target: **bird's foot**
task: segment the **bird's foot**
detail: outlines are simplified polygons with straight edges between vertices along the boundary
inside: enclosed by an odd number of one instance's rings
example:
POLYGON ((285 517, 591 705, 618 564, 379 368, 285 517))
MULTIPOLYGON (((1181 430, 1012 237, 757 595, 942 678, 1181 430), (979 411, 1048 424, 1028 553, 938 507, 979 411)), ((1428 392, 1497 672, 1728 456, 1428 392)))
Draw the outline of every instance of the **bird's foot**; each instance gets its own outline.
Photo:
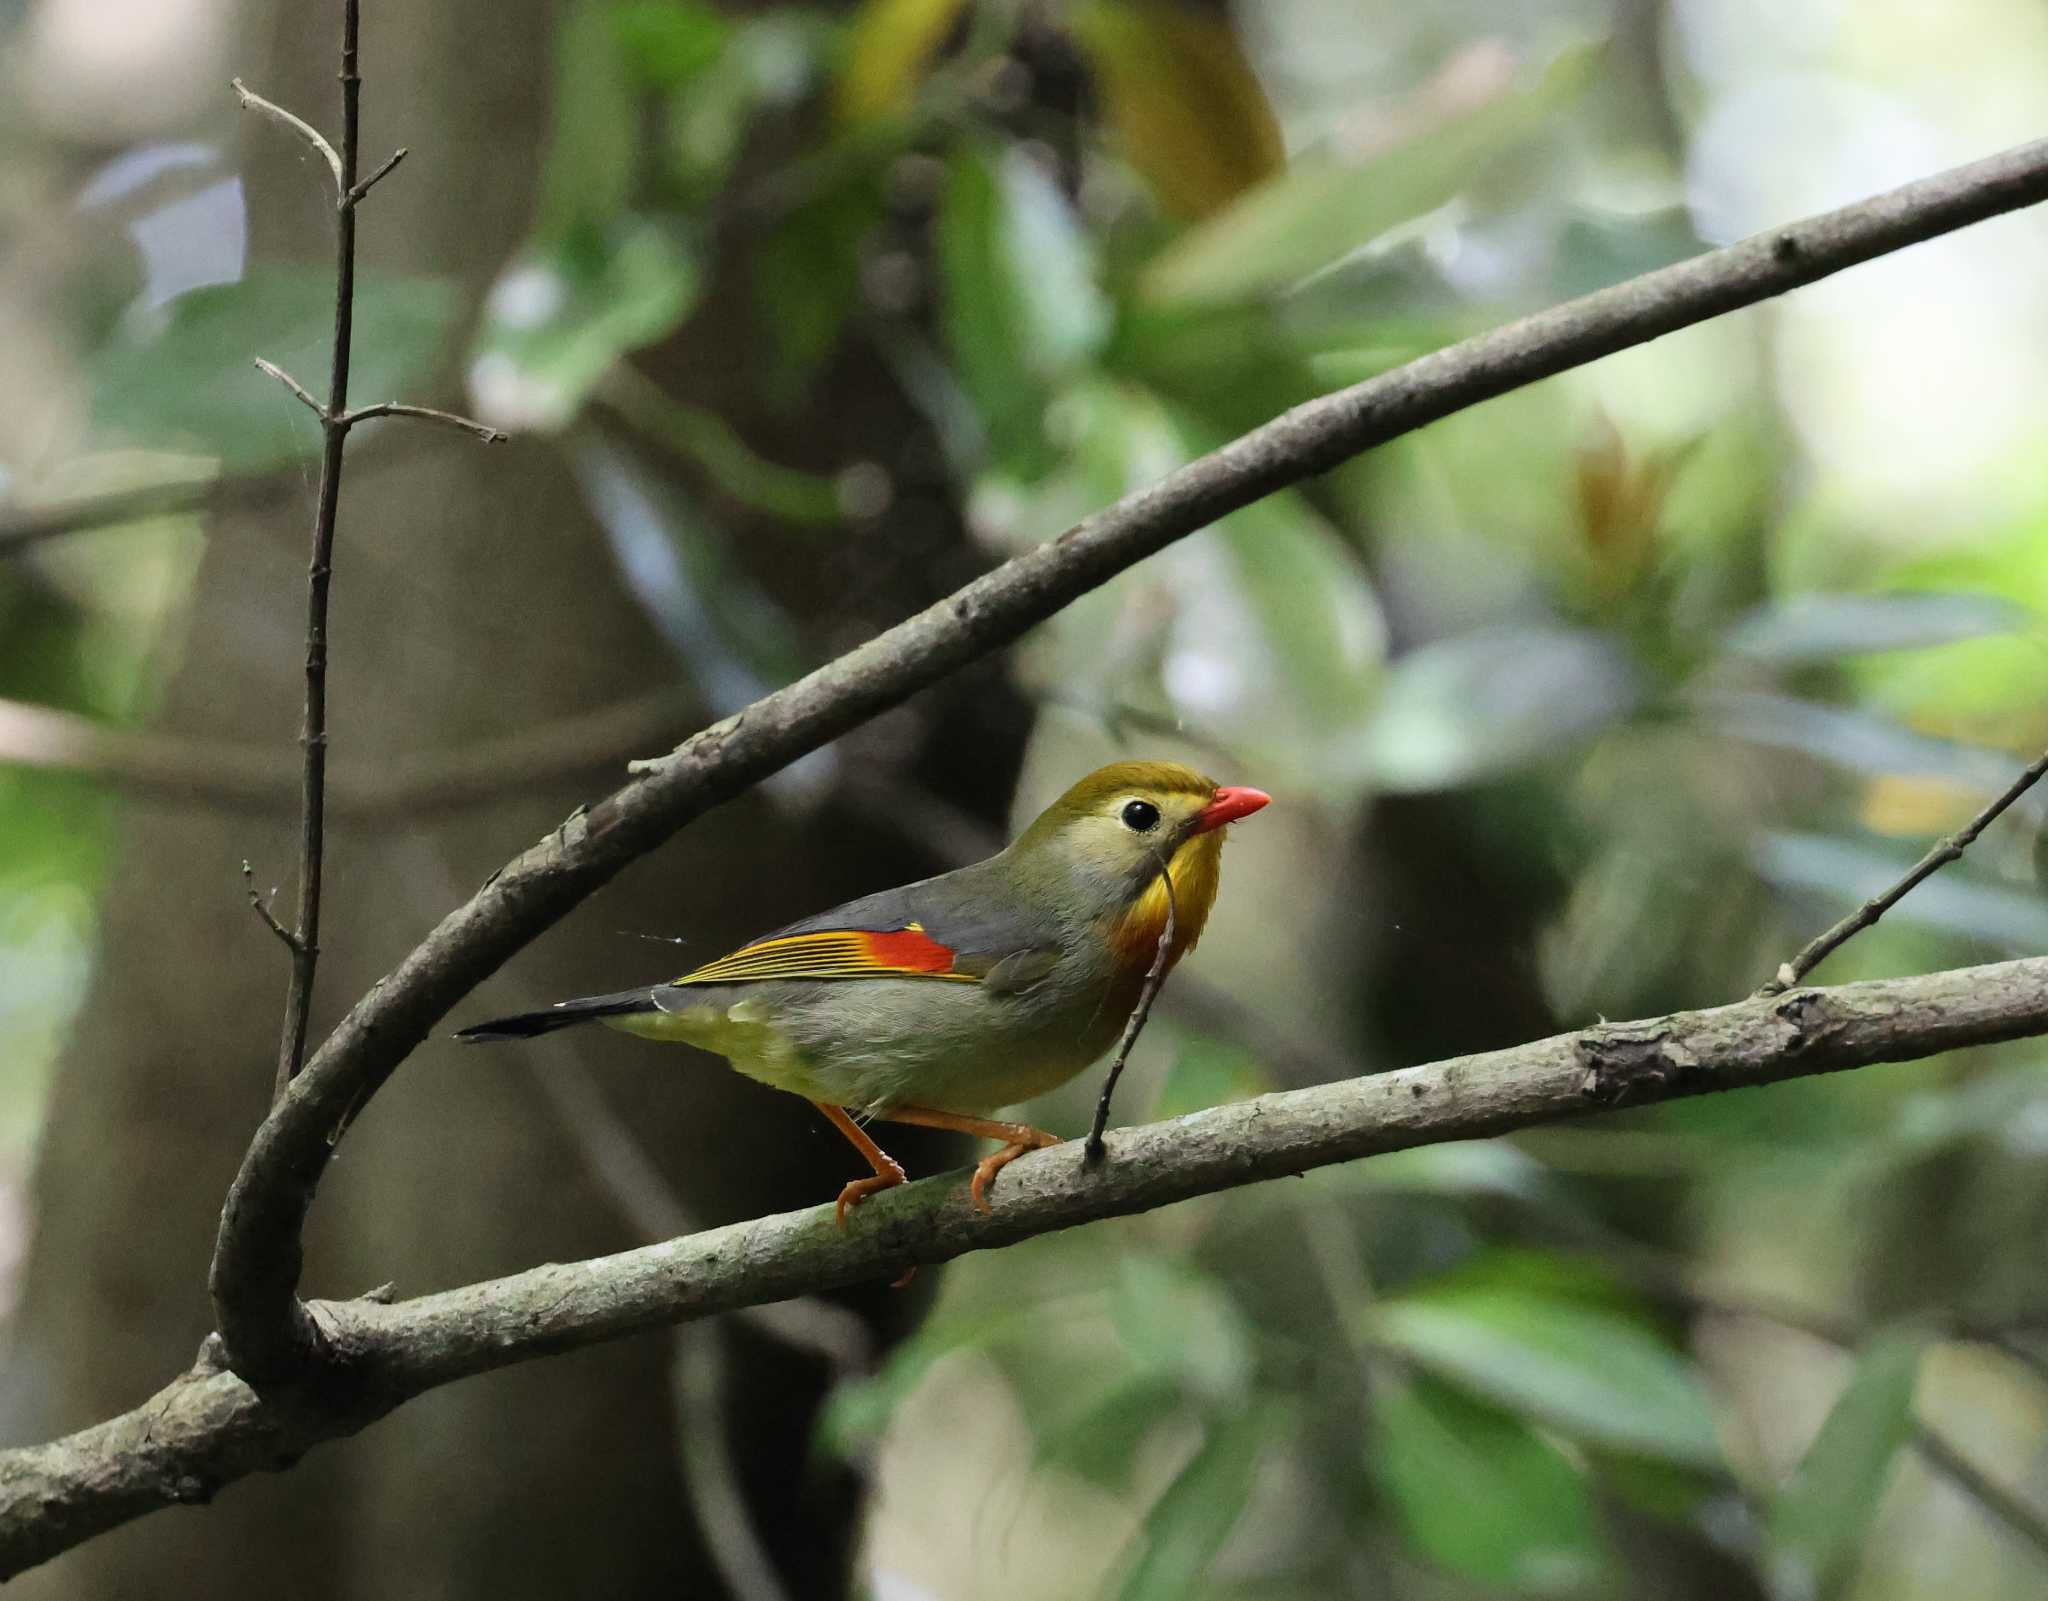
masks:
POLYGON ((1015 1139, 977 1164, 970 1186, 972 1203, 985 1215, 993 1212, 987 1196, 987 1189, 1001 1169, 1022 1155, 1061 1143, 1057 1136, 1023 1125, 1012 1125, 1018 1134, 1031 1137, 1015 1139))
POLYGON ((892 1163, 893 1172, 883 1172, 848 1182, 839 1194, 835 1210, 836 1223, 843 1231, 847 1226, 848 1213, 871 1195, 903 1184, 907 1178, 901 1167, 892 1163))

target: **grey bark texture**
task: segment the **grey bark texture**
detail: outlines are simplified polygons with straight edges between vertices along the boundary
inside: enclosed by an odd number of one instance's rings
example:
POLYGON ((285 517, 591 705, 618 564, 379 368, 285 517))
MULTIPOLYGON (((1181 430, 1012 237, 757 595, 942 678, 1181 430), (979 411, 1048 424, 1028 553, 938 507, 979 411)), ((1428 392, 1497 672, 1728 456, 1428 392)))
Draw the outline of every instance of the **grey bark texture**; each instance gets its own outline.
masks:
POLYGON ((0 1574, 11 1573, 103 1528, 180 1500, 202 1500, 238 1477, 293 1463, 311 1445, 361 1428, 407 1401, 456 1380, 655 1328, 830 1288, 890 1280, 907 1264, 930 1264, 1048 1232, 1393 1150, 1507 1132, 1608 1109, 1760 1085, 2048 1032, 2048 958, 2033 958, 1921 977, 1755 997, 1731 1006, 1587 1029, 1504 1050, 1257 1098, 1111 1134, 1103 1162, 1091 1164, 1075 1140, 1006 1167, 991 1216, 971 1206, 961 1173, 923 1181, 873 1197, 842 1231, 829 1205, 737 1223, 594 1260, 555 1264, 405 1302, 313 1303, 308 1309, 332 1358, 307 1381, 258 1391, 223 1366, 217 1345, 145 1405, 66 1440, 0 1455, 0 1574))

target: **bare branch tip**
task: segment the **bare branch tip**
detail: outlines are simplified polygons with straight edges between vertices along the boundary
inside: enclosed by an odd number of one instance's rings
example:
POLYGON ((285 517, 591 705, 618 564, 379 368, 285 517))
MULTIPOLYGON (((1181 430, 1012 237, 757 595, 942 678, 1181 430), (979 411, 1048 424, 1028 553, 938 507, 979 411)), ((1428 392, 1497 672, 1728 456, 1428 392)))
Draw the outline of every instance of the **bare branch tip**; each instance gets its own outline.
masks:
POLYGON ((308 122, 251 90, 240 78, 232 78, 230 82, 242 108, 257 111, 279 122, 300 136, 326 161, 338 193, 344 192, 342 161, 334 147, 308 122))
POLYGON ((383 163, 345 192, 338 202, 338 206, 345 209, 358 203, 380 182, 399 166, 409 153, 407 147, 398 147, 383 163))
POLYGON ((486 444, 506 442, 510 436, 490 425, 448 411, 398 402, 381 402, 351 410, 338 420, 345 430, 361 422, 379 418, 400 417, 436 423, 466 431, 486 444))
MULTIPOLYGON (((269 902, 257 890, 250 862, 245 859, 240 866, 248 901, 252 909, 276 937, 296 956, 301 950, 301 940, 285 927, 272 911, 269 902)), ((274 886, 269 897, 274 900, 277 891, 274 886)))
POLYGON ((329 421, 329 415, 325 407, 300 382, 279 366, 261 357, 252 358, 255 367, 284 386, 324 422, 329 421))

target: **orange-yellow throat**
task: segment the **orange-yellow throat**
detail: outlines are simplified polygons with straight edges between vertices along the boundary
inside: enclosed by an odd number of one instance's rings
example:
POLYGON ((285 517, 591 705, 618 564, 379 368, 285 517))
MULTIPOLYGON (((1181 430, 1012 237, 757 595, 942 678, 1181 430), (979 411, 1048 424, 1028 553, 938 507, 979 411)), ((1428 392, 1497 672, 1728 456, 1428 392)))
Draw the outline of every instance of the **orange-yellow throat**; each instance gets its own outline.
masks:
POLYGON ((1169 967, 1197 945, 1218 890, 1224 829, 1218 828, 1193 836, 1176 851, 1163 878, 1156 874, 1110 935, 1120 966, 1148 969, 1167 920, 1169 905, 1167 878, 1171 881, 1175 928, 1169 967))

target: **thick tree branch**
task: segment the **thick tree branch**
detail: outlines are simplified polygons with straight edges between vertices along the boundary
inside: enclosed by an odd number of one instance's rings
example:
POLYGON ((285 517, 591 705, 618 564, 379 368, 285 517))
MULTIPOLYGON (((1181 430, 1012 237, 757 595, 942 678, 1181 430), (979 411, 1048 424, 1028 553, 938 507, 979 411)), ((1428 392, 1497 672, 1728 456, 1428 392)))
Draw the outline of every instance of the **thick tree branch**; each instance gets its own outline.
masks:
POLYGON ((964 587, 954 595, 699 735, 595 807, 579 812, 506 867, 440 925, 349 1013, 258 1130, 228 1195, 209 1281, 222 1333, 237 1370, 263 1383, 291 1373, 319 1354, 325 1342, 296 1296, 301 1260, 300 1231, 336 1134, 453 1004, 515 952, 624 867, 716 804, 971 661, 1001 647, 1088 590, 1222 515, 1395 437, 1510 390, 1966 225, 2048 199, 2048 141, 2038 141, 1658 271, 1467 340, 1361 384, 1296 408, 964 587))
POLYGON ((1088 1164, 1080 1140, 1025 1157, 1004 1170, 991 1216, 969 1204, 964 1170, 875 1196, 846 1232, 834 1227, 831 1205, 748 1221, 591 1261, 560 1264, 405 1302, 314 1303, 304 1310, 329 1358, 296 1381, 255 1388, 221 1365, 217 1350, 133 1412, 50 1444, 0 1453, 0 1576, 16 1572, 117 1524, 170 1503, 202 1501, 236 1478, 289 1465, 314 1443, 356 1431, 415 1395, 472 1374, 707 1315, 895 1276, 906 1264, 930 1264, 1042 1234, 1383 1152, 1504 1133, 1566 1118, 2048 1033, 2048 958, 2033 958, 1915 978, 1815 989, 1640 1022, 1606 1025, 1513 1048, 1272 1095, 1109 1134, 1105 1164, 1088 1164))

